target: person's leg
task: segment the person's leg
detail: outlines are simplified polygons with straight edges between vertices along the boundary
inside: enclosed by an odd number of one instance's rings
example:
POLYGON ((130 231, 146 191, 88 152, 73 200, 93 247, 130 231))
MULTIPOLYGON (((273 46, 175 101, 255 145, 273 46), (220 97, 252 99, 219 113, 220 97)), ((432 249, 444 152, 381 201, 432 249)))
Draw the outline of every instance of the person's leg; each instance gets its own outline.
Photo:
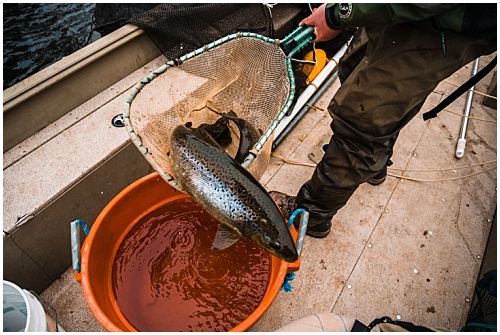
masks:
MULTIPOLYGON (((340 83, 343 83, 358 65, 365 56, 365 54, 368 42, 368 38, 364 29, 359 29, 355 34, 345 53, 339 62, 338 70, 340 83)), ((279 206, 286 219, 288 219, 293 211, 297 208, 295 201, 296 197, 285 194, 281 192, 271 191, 270 194, 279 206)), ((309 228, 308 233, 309 235, 313 234, 309 228)), ((324 235, 324 233, 320 231, 319 235, 324 235)), ((330 221, 325 224, 330 226, 330 221)), ((325 230, 322 226, 320 230, 325 230)), ((323 236, 315 236, 319 238, 323 236)))
MULTIPOLYGON (((364 57, 368 43, 368 38, 365 29, 359 29, 356 34, 355 34, 344 55, 339 62, 339 67, 338 74, 340 82, 344 83, 347 78, 357 66, 364 57)), ((387 173, 387 166, 391 160, 388 160, 387 165, 382 168, 377 175, 367 181, 369 183, 373 185, 378 185, 385 181, 387 173)), ((396 135, 393 140, 392 147, 396 141, 397 137, 396 135)))
POLYGON ((399 132, 418 112, 423 102, 440 81, 448 77, 460 68, 481 55, 493 52, 497 47, 490 42, 466 37, 452 32, 446 33, 447 43, 446 58, 443 54, 440 33, 422 29, 410 24, 374 27, 366 29, 368 40, 365 55, 350 73, 335 95, 329 107, 329 111, 332 117, 331 127, 334 133, 322 160, 317 166, 311 179, 305 183, 299 191, 295 202, 297 207, 306 209, 310 214, 308 235, 322 237, 327 235, 331 226, 330 221, 337 210, 344 206, 359 185, 378 174, 384 167, 392 154, 392 149, 399 132))
POLYGON ((354 35, 351 42, 348 46, 346 51, 339 61, 338 72, 338 76, 342 85, 345 81, 365 56, 368 40, 365 29, 360 28, 354 35))

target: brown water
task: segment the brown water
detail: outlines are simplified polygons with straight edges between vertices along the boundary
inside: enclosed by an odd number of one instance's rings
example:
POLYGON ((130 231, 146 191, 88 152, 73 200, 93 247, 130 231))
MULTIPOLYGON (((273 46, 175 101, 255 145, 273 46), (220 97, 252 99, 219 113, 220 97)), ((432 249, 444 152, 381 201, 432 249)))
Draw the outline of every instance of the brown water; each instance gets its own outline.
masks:
POLYGON ((132 228, 119 247, 113 267, 112 285, 119 308, 130 324, 140 331, 228 331, 246 319, 257 307, 265 294, 269 279, 271 261, 268 253, 249 240, 244 238, 226 250, 218 251, 210 250, 219 223, 206 213, 191 198, 184 198, 167 203, 145 216, 132 228))

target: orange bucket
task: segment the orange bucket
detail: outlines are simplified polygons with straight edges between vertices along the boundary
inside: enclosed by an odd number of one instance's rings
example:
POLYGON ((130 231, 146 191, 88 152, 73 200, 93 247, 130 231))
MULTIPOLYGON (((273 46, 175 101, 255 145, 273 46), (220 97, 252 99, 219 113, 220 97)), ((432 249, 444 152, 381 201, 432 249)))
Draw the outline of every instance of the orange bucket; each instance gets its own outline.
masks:
MULTIPOLYGON (((115 197, 103 210, 97 218, 81 249, 81 273, 75 272, 75 279, 81 283, 86 301, 90 309, 98 321, 109 331, 137 331, 120 312, 112 289, 111 276, 114 259, 120 244, 127 232, 148 212, 168 202, 187 197, 184 193, 177 191, 167 183, 155 172, 144 177, 131 184, 115 197)), ((279 292, 283 283, 286 274, 298 270, 300 263, 300 259, 293 263, 287 263, 269 254, 271 261, 271 267, 269 283, 263 298, 257 308, 243 321, 230 331, 245 331, 258 321, 269 308, 279 292)), ((290 228, 292 235, 297 240, 297 234, 294 228, 290 228)))

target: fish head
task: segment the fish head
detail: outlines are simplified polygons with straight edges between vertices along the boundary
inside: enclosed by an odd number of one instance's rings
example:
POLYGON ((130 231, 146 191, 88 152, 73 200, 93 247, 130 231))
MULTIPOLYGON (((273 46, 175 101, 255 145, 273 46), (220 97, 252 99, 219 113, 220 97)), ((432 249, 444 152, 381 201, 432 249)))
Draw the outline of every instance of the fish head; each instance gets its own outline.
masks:
POLYGON ((280 232, 273 227, 272 229, 265 229, 262 227, 269 227, 269 221, 265 220, 265 222, 255 222, 252 226, 253 233, 246 236, 248 237, 267 251, 278 258, 290 263, 295 262, 298 258, 298 253, 294 242, 288 229, 285 231, 280 232))

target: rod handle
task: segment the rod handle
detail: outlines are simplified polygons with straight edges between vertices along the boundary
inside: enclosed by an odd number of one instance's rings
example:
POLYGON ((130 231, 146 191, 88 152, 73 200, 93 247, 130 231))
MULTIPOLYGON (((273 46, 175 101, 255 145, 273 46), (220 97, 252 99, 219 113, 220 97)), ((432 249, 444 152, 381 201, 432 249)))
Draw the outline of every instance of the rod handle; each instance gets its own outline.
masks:
POLYGON ((461 158, 464 156, 466 144, 466 139, 461 138, 461 139, 458 140, 457 145, 456 152, 456 156, 457 158, 461 158))

